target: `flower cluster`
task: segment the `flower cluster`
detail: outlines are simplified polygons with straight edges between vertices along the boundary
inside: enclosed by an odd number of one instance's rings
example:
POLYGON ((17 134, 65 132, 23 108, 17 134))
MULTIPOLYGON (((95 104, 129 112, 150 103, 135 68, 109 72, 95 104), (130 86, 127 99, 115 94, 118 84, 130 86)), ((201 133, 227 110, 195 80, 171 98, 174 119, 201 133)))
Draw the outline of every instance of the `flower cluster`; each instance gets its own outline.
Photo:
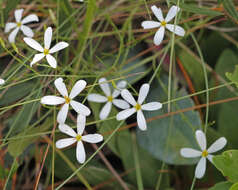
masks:
MULTIPOLYGON (((86 88, 87 84, 85 80, 78 80, 69 93, 62 78, 57 78, 54 82, 55 87, 62 97, 52 95, 48 95, 41 98, 41 104, 46 105, 62 105, 57 115, 57 119, 59 131, 71 137, 69 138, 60 139, 56 143, 56 147, 60 149, 64 148, 76 143, 76 157, 79 163, 84 163, 86 158, 83 142, 96 143, 103 141, 103 136, 99 134, 89 134, 83 135, 86 124, 86 117, 91 114, 91 110, 85 105, 76 100, 77 96, 86 88), (77 132, 72 128, 66 124, 68 114, 70 107, 70 105, 77 114, 77 132)), ((122 110, 116 115, 116 120, 124 120, 136 113, 137 122, 139 129, 145 131, 147 128, 146 120, 142 111, 152 111, 161 109, 163 105, 159 102, 154 102, 144 103, 149 92, 150 84, 145 83, 140 87, 137 100, 137 102, 133 96, 126 87, 128 82, 124 81, 120 81, 116 84, 112 82, 113 90, 111 89, 109 81, 105 78, 99 78, 99 85, 104 94, 92 93, 86 97, 89 102, 104 103, 104 105, 99 114, 99 118, 104 121, 110 114, 113 105, 114 106, 122 110)), ((18 31, 21 30, 26 37, 23 39, 26 44, 35 50, 39 51, 40 53, 34 55, 34 57, 30 64, 31 67, 45 57, 50 66, 53 68, 57 68, 57 60, 51 55, 69 46, 68 42, 60 42, 51 47, 53 32, 52 28, 48 27, 45 31, 44 36, 44 47, 33 39, 34 33, 26 24, 39 21, 37 15, 31 14, 22 19, 24 9, 19 9, 14 12, 16 22, 10 22, 6 24, 5 31, 6 33, 12 31, 9 36, 8 39, 10 43, 14 43, 18 31)), ((212 153, 222 149, 226 144, 226 140, 224 137, 220 138, 207 149, 206 136, 201 130, 196 130, 196 139, 201 151, 196 150, 189 148, 182 148, 180 153, 185 158, 201 157, 197 165, 195 172, 196 178, 201 178, 204 176, 206 168, 206 159, 212 162, 212 153)), ((151 9, 158 21, 143 21, 141 26, 145 29, 159 28, 154 37, 154 45, 160 45, 165 36, 165 28, 179 36, 184 36, 185 32, 183 28, 175 24, 168 24, 177 14, 180 10, 180 8, 176 6, 172 6, 169 10, 167 15, 164 19, 161 9, 153 5, 151 9)), ((0 79, 0 86, 6 82, 2 79, 0 79)))

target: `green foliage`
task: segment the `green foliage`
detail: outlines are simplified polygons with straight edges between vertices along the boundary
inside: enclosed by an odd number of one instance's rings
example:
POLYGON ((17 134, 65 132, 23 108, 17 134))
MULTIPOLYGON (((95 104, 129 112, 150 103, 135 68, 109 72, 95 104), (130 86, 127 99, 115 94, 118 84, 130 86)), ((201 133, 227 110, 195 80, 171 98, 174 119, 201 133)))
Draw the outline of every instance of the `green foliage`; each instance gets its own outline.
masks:
POLYGON ((235 68, 234 72, 232 73, 227 72, 226 75, 227 78, 231 81, 235 83, 238 89, 238 65, 236 65, 235 68))
POLYGON ((238 15, 235 4, 234 4, 233 0, 225 0, 222 2, 225 9, 229 15, 229 16, 233 18, 236 22, 237 24, 238 19, 238 15))
POLYGON ((213 159, 214 164, 218 170, 220 170, 225 177, 227 177, 227 178, 230 182, 234 183, 238 182, 238 164, 237 166, 238 158, 238 150, 230 150, 222 153, 222 155, 214 156, 213 159))
POLYGON ((220 182, 216 184, 211 188, 208 189, 210 190, 230 190, 230 188, 232 185, 232 183, 228 182, 220 182))
POLYGON ((52 118, 48 118, 41 126, 38 126, 34 128, 28 128, 23 131, 14 137, 13 139, 9 140, 8 149, 9 153, 14 157, 16 157, 20 156, 27 147, 35 142, 40 138, 37 134, 45 132, 52 126, 52 118))

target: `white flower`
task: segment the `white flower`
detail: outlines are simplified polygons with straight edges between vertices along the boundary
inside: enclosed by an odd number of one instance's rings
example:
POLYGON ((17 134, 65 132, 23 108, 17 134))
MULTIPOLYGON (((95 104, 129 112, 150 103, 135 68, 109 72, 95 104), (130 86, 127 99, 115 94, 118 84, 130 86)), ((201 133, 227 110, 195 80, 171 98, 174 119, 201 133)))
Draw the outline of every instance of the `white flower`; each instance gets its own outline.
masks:
POLYGON ((75 143, 77 143, 76 152, 76 157, 79 163, 84 163, 86 158, 86 156, 84 146, 82 142, 83 141, 90 143, 97 143, 102 141, 103 140, 103 136, 99 134, 94 134, 82 135, 85 127, 85 123, 86 119, 85 116, 79 114, 77 120, 77 133, 70 127, 68 125, 64 124, 60 124, 59 126, 59 130, 64 133, 72 137, 59 140, 56 143, 56 147, 59 149, 67 147, 75 143))
POLYGON ((210 154, 221 150, 225 146, 227 142, 226 138, 222 137, 217 140, 207 149, 207 143, 205 134, 200 130, 197 130, 195 134, 196 134, 196 139, 198 144, 201 149, 201 151, 190 148, 182 148, 180 152, 182 156, 188 158, 201 157, 196 167, 195 173, 195 177, 197 178, 201 178, 204 176, 206 169, 206 157, 211 163, 212 161, 212 157, 214 157, 210 154))
POLYGON ((19 30, 21 30, 24 34, 25 35, 29 37, 33 37, 34 35, 33 31, 27 26, 24 25, 27 24, 31 22, 38 22, 39 20, 37 16, 38 15, 32 14, 29 15, 23 19, 22 18, 23 13, 24 9, 19 9, 14 12, 16 23, 12 22, 6 23, 5 30, 4 32, 7 33, 11 30, 14 29, 10 34, 8 38, 8 39, 10 43, 14 43, 15 42, 15 38, 19 30))
POLYGON ((178 12, 179 12, 180 8, 176 6, 172 6, 169 10, 167 15, 165 19, 164 18, 161 9, 156 7, 154 4, 151 8, 152 11, 156 17, 160 22, 154 21, 143 21, 142 23, 142 27, 145 29, 159 28, 154 37, 154 43, 155 45, 159 45, 162 41, 164 37, 165 29, 166 28, 170 31, 180 36, 184 36, 185 34, 185 32, 183 28, 177 25, 170 24, 166 24, 169 22, 175 17, 178 12))
POLYGON ((101 78, 100 80, 99 78, 99 84, 102 90, 106 96, 103 96, 99 94, 89 94, 87 98, 88 100, 89 101, 101 103, 106 103, 100 112, 100 114, 99 116, 101 120, 106 119, 108 116, 111 110, 112 104, 113 104, 117 107, 123 109, 127 109, 130 107, 128 103, 126 101, 119 99, 115 99, 120 95, 121 89, 125 88, 127 84, 126 81, 120 81, 117 85, 117 89, 113 89, 115 90, 111 93, 110 87, 106 79, 105 78, 101 78))
POLYGON ((5 82, 5 80, 0 78, 0 85, 3 85, 5 82))
POLYGON ((148 94, 150 86, 149 84, 143 84, 140 89, 139 94, 139 96, 137 102, 135 100, 131 94, 127 89, 122 90, 121 92, 121 96, 134 107, 127 109, 126 109, 118 113, 116 117, 118 121, 119 120, 123 120, 127 118, 136 112, 137 112, 137 119, 138 127, 142 130, 146 130, 147 128, 146 121, 144 116, 142 110, 151 111, 157 110, 162 108, 162 104, 158 102, 152 102, 144 104, 142 104, 146 98, 148 94))
POLYGON ((56 60, 51 54, 59 51, 67 47, 68 47, 69 44, 65 42, 60 42, 51 48, 50 49, 52 38, 52 28, 50 27, 48 27, 45 32, 44 35, 44 48, 36 41, 34 39, 30 38, 25 38, 23 39, 27 45, 28 45, 32 48, 40 52, 42 53, 40 53, 35 55, 32 62, 30 63, 30 67, 31 66, 45 57, 47 57, 46 58, 48 62, 51 67, 55 68, 57 67, 57 63, 56 60))
POLYGON ((90 115, 91 112, 89 108, 82 104, 73 100, 86 86, 86 81, 82 80, 77 81, 75 85, 73 87, 69 96, 65 85, 62 78, 57 78, 54 83, 56 88, 63 97, 53 96, 45 96, 41 98, 41 102, 42 104, 51 105, 55 105, 64 104, 60 110, 57 116, 57 122, 60 123, 64 123, 66 119, 69 108, 69 104, 71 105, 74 110, 78 113, 80 113, 86 116, 90 115))

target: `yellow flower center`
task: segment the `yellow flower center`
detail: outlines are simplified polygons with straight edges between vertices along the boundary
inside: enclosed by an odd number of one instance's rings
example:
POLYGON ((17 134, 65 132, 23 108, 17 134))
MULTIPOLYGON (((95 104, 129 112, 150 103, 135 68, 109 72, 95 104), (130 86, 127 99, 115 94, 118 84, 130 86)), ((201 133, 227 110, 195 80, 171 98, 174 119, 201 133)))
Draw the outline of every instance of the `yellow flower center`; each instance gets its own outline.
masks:
POLYGON ((21 22, 17 22, 17 27, 21 27, 22 23, 21 22))
POLYGON ((78 134, 76 137, 77 142, 78 141, 81 141, 82 137, 82 136, 78 134))
POLYGON ((205 149, 202 153, 202 157, 207 157, 208 155, 207 149, 206 151, 205 149))
POLYGON ((165 22, 167 21, 162 21, 161 24, 161 26, 165 27, 167 23, 165 22))
POLYGON ((134 107, 135 107, 136 111, 142 110, 141 109, 141 105, 137 103, 134 107))
POLYGON ((71 100, 69 97, 65 96, 64 95, 65 103, 68 104, 69 104, 71 100))
POLYGON ((49 54, 49 49, 46 49, 45 47, 44 52, 45 55, 49 54))
POLYGON ((112 102, 113 101, 113 97, 111 96, 109 96, 107 97, 109 102, 112 102))

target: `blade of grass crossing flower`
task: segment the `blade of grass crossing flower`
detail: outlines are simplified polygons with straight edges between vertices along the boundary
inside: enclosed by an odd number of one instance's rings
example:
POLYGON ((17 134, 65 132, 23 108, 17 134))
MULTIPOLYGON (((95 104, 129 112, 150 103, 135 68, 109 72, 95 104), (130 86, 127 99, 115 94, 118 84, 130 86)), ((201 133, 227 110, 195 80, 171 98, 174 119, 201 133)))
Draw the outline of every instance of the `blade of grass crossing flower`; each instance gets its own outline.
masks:
POLYGON ((136 174, 137 184, 138 190, 142 190, 144 189, 143 185, 143 181, 141 173, 139 158, 137 147, 136 138, 136 136, 134 132, 131 134, 132 138, 133 146, 134 154, 135 166, 136 170, 136 174))
POLYGON ((56 188, 55 189, 55 190, 59 190, 62 187, 71 179, 75 176, 77 172, 78 172, 88 164, 96 155, 99 151, 100 150, 106 145, 118 130, 122 125, 124 121, 122 121, 114 130, 110 135, 98 149, 98 150, 93 153, 86 162, 83 163, 85 164, 83 164, 74 172, 56 188))

